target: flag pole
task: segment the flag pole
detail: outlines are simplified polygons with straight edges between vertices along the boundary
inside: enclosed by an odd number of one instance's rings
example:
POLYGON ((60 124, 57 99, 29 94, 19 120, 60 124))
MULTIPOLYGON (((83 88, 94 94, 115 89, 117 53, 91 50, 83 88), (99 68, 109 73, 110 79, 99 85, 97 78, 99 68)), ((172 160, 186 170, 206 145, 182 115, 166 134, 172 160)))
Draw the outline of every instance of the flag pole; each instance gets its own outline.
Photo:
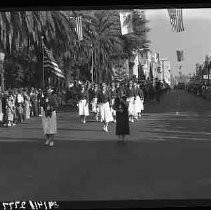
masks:
POLYGON ((42 42, 42 78, 43 82, 42 80, 43 85, 42 83, 43 89, 44 91, 45 85, 45 81, 44 68, 44 43, 43 42, 44 36, 41 36, 42 42))
POLYGON ((92 61, 91 66, 92 70, 91 68, 92 80, 92 84, 94 80, 93 73, 93 48, 91 43, 91 63, 92 61))

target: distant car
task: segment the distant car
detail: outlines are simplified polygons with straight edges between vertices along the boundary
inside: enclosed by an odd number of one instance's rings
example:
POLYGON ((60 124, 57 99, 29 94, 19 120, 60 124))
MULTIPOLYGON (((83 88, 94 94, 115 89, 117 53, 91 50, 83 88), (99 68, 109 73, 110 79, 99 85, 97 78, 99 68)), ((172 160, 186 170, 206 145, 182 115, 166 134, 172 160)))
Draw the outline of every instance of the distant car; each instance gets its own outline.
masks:
POLYGON ((177 87, 178 85, 178 89, 183 89, 184 91, 185 87, 185 83, 180 83, 182 82, 178 83, 177 87))

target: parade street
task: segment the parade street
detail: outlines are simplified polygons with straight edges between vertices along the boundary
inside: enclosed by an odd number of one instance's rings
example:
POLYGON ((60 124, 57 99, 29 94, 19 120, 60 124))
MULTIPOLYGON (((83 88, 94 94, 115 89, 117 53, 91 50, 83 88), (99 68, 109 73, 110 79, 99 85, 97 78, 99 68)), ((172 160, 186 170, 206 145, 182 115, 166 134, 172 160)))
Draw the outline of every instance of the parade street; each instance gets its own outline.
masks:
POLYGON ((108 134, 102 130, 102 123, 95 121, 90 115, 86 124, 81 124, 77 112, 71 111, 67 108, 58 113, 58 133, 55 137, 55 147, 44 146, 44 139, 40 117, 32 118, 28 121, 15 127, 0 127, 0 200, 106 200, 141 199, 175 199, 210 198, 211 192, 211 167, 209 163, 211 156, 211 132, 210 128, 211 122, 211 102, 190 94, 182 90, 173 90, 162 96, 160 102, 151 102, 145 105, 144 116, 134 123, 130 123, 130 134, 127 138, 127 144, 120 143, 115 135, 115 123, 110 123, 108 134))

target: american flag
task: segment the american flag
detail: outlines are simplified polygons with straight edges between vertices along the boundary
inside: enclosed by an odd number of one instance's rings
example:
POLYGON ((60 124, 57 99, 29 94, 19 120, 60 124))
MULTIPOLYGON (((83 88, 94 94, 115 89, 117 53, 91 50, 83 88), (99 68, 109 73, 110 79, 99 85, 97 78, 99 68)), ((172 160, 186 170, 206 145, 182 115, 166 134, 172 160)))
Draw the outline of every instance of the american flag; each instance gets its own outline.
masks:
POLYGON ((182 13, 182 9, 168 9, 169 16, 170 18, 170 22, 172 26, 172 30, 177 32, 181 32, 184 31, 183 18, 182 13))
POLYGON ((51 70, 51 72, 60 78, 65 78, 64 74, 61 69, 59 69, 58 65, 54 59, 51 51, 47 49, 47 48, 43 43, 43 47, 44 55, 43 53, 44 59, 43 58, 44 62, 44 69, 47 68, 51 70))
POLYGON ((81 41, 83 40, 83 36, 82 23, 82 18, 83 17, 79 16, 75 18, 76 24, 76 32, 78 36, 78 40, 81 41))

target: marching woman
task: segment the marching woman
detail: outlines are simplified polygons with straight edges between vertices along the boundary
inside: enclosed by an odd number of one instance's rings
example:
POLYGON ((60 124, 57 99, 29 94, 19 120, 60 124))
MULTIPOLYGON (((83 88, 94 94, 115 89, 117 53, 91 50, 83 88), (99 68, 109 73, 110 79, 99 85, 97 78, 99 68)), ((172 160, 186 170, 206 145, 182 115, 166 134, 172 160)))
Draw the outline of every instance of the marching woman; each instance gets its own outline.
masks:
POLYGON ((128 86, 126 93, 127 91, 127 100, 129 103, 128 110, 129 116, 129 120, 130 122, 134 122, 135 111, 135 107, 134 92, 133 83, 131 80, 129 83, 129 88, 128 86))
POLYGON ((58 104, 57 99, 53 93, 53 91, 50 87, 45 95, 43 106, 43 110, 42 123, 44 134, 46 138, 45 146, 46 145, 53 146, 54 144, 54 136, 57 132, 57 122, 56 111, 58 107, 58 104))
POLYGON ((95 116, 96 121, 98 121, 99 115, 99 107, 97 105, 98 97, 97 99, 98 93, 98 88, 97 84, 93 84, 93 88, 91 92, 91 109, 95 116))
POLYGON ((118 135, 120 141, 122 141, 122 143, 126 143, 125 140, 125 135, 129 135, 130 134, 129 125, 128 105, 127 99, 126 95, 121 96, 123 97, 116 97, 114 105, 114 109, 116 110, 116 135, 118 135))
POLYGON ((137 83, 134 83, 134 95, 135 99, 134 97, 135 101, 134 100, 135 104, 135 117, 137 120, 140 116, 141 118, 141 113, 143 109, 143 99, 144 97, 142 89, 140 89, 137 83))
POLYGON ((81 118, 81 122, 85 124, 86 122, 86 116, 90 115, 89 114, 89 103, 88 105, 89 100, 89 96, 88 92, 85 88, 85 85, 83 84, 81 84, 81 87, 78 93, 78 103, 79 115, 81 118))
POLYGON ((113 108, 115 100, 115 99, 117 96, 116 90, 115 83, 113 83, 112 82, 110 91, 111 99, 111 110, 114 122, 116 122, 116 112, 113 108))
POLYGON ((103 123, 104 124, 103 129, 105 132, 108 132, 108 124, 113 121, 113 119, 110 107, 111 103, 111 98, 109 92, 105 83, 102 83, 102 87, 100 91, 98 93, 98 100, 100 115, 101 119, 103 123))

